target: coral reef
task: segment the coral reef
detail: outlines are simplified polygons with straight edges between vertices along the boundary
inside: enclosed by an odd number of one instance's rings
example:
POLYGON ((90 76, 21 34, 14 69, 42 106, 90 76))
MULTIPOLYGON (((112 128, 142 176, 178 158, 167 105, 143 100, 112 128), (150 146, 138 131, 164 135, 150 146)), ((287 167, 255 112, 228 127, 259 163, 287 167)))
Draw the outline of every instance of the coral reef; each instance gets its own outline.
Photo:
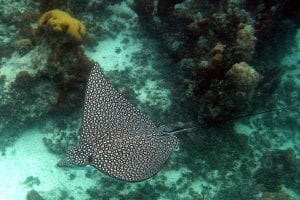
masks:
POLYGON ((51 51, 47 59, 47 66, 45 71, 40 71, 38 74, 48 79, 55 85, 56 90, 58 91, 58 95, 56 99, 56 106, 58 106, 51 111, 56 111, 59 109, 64 112, 71 112, 72 109, 79 106, 79 102, 82 102, 86 82, 92 62, 84 55, 83 49, 79 46, 83 41, 83 37, 86 31, 84 25, 79 21, 69 15, 69 14, 59 10, 51 10, 42 15, 38 23, 38 28, 46 31, 50 28, 55 32, 66 34, 68 38, 63 37, 62 40, 59 35, 46 35, 46 38, 41 34, 40 42, 48 44, 51 51))
POLYGON ((83 23, 69 15, 69 14, 63 11, 57 9, 46 12, 42 15, 38 22, 38 29, 45 31, 54 31, 52 32, 67 34, 69 38, 73 41, 77 43, 81 43, 83 42, 83 38, 86 32, 86 29, 83 23))
POLYGON ((80 125, 77 121, 81 118, 79 113, 75 113, 70 116, 66 117, 62 120, 58 118, 53 118, 52 122, 47 124, 48 125, 41 130, 45 132, 51 133, 43 137, 43 142, 51 153, 58 155, 62 155, 65 154, 68 147, 73 146, 78 143, 78 130, 80 129, 80 125))
POLYGON ((33 0, 33 2, 39 4, 38 7, 40 12, 44 13, 44 12, 58 8, 62 6, 64 6, 68 7, 69 3, 69 1, 67 0, 33 0))
POLYGON ((23 38, 25 39, 21 39, 15 42, 15 47, 17 48, 20 55, 24 55, 30 51, 33 47, 32 41, 28 38, 23 38))
MULTIPOLYGON (((16 133, 18 133, 34 121, 43 117, 46 113, 50 111, 55 103, 55 99, 57 94, 54 87, 50 82, 46 82, 40 77, 32 73, 32 69, 27 69, 23 71, 21 67, 21 71, 16 72, 15 77, 10 77, 3 86, 3 92, 0 98, 1 99, 0 108, 1 112, 8 113, 0 118, 1 123, 0 132, 3 133, 8 133, 0 139, 6 146, 10 145, 16 136, 16 133), (9 84, 8 80, 12 81, 9 84), (32 98, 33 95, 36 98, 32 98)), ((4 148, 0 150, 4 152, 4 148)), ((2 70, 1 73, 6 72, 2 70)), ((30 54, 26 55, 30 57, 30 54)), ((37 51, 33 51, 33 53, 37 51)))
POLYGON ((132 6, 132 8, 137 14, 138 15, 141 22, 141 23, 145 23, 151 21, 153 16, 153 12, 155 7, 154 6, 154 1, 152 0, 135 0, 132 6))
POLYGON ((38 177, 28 176, 24 182, 23 184, 27 186, 28 187, 33 187, 35 185, 40 185, 41 182, 40 181, 38 177))
POLYGON ((82 41, 85 29, 83 24, 66 13, 58 10, 46 12, 39 20, 39 28, 46 32, 38 35, 30 25, 36 20, 38 15, 27 12, 17 14, 21 19, 26 20, 28 24, 17 21, 10 23, 15 23, 22 31, 12 37, 19 38, 11 47, 18 52, 8 56, 8 58, 1 57, 3 66, 0 69, 0 73, 3 80, 1 84, 2 91, 0 108, 1 112, 10 113, 0 118, 1 123, 0 130, 1 133, 9 132, 1 138, 1 150, 3 154, 6 147, 12 144, 18 136, 20 132, 30 124, 39 120, 47 116, 60 115, 64 115, 78 111, 73 108, 80 108, 84 95, 85 84, 89 73, 89 67, 91 63, 86 56, 84 56, 83 50, 79 45, 82 41), (61 36, 56 34, 46 34, 49 32, 61 31, 66 33, 61 36))
POLYGON ((259 191, 255 185, 252 185, 242 184, 240 185, 234 186, 222 189, 213 199, 214 200, 222 199, 223 200, 229 200, 236 199, 243 200, 247 200, 251 199, 256 200, 260 199, 260 196, 259 191))
POLYGON ((256 38, 254 35, 254 30, 253 26, 249 25, 239 24, 240 29, 237 33, 237 37, 236 42, 237 44, 235 48, 235 55, 242 59, 240 60, 246 61, 250 61, 254 52, 256 43, 256 38))
POLYGON ((35 190, 32 190, 28 191, 28 192, 26 196, 26 200, 44 200, 44 198, 35 190))
POLYGON ((299 26, 299 11, 298 6, 294 6, 298 3, 294 0, 282 0, 284 1, 274 0, 270 1, 256 0, 255 1, 247 0, 245 6, 247 10, 255 16, 255 33, 258 40, 256 50, 254 57, 254 62, 257 62, 263 60, 269 65, 277 66, 280 60, 293 45, 294 41, 294 37, 290 37, 295 34, 297 30, 297 23, 299 26))
POLYGON ((300 24, 298 0, 223 0, 218 1, 200 0, 112 0, 79 0, 75 2, 70 0, 41 0, 27 1, 9 0, 0 4, 0 141, 1 163, 7 164, 5 158, 10 158, 13 164, 18 161, 15 155, 25 150, 11 146, 21 140, 25 129, 37 125, 40 136, 40 143, 54 163, 71 146, 77 143, 80 126, 85 85, 92 63, 91 58, 99 62, 108 78, 121 93, 156 121, 167 123, 172 127, 198 127, 187 133, 177 134, 181 142, 180 151, 176 152, 162 172, 150 180, 137 184, 118 182, 98 173, 90 167, 81 170, 57 169, 54 164, 46 168, 61 178, 66 175, 66 182, 60 182, 51 188, 43 188, 48 182, 47 178, 33 173, 24 174, 18 182, 24 190, 24 199, 179 199, 257 199, 274 200, 299 199, 300 178, 299 161, 299 144, 300 115, 297 109, 273 112, 235 121, 231 119, 297 104, 300 100, 299 71, 299 57, 297 53, 291 63, 281 60, 293 52, 299 52, 295 36, 300 24))
POLYGON ((157 7, 157 16, 161 18, 162 19, 163 19, 170 16, 173 12, 175 9, 175 5, 184 1, 185 0, 159 0, 157 7))
POLYGON ((226 81, 227 81, 230 88, 235 94, 233 94, 234 97, 239 99, 242 101, 247 101, 253 97, 253 95, 254 91, 258 84, 260 79, 260 75, 258 73, 255 69, 244 62, 240 62, 242 63, 237 63, 232 66, 225 74, 226 81))
POLYGON ((263 185, 264 189, 269 192, 277 192, 281 189, 282 185, 289 188, 293 188, 298 190, 299 186, 299 177, 299 166, 297 166, 299 163, 299 159, 296 159, 295 153, 293 149, 289 149, 285 150, 275 150, 270 152, 266 152, 261 159, 261 164, 260 168, 256 171, 255 176, 256 182, 263 185))
POLYGON ((265 192, 263 193, 263 197, 261 197, 265 200, 291 200, 293 199, 291 195, 288 195, 290 194, 282 190, 281 190, 277 192, 265 192))
MULTIPOLYGON (((189 163, 189 167, 193 171, 200 171, 199 166, 209 169, 218 169, 218 173, 222 173, 222 169, 231 169, 235 171, 230 180, 236 180, 232 184, 227 182, 225 189, 220 191, 214 199, 259 199, 259 193, 265 190, 253 182, 256 159, 262 155, 246 154, 256 149, 261 152, 266 148, 277 148, 287 144, 283 141, 295 140, 297 131, 291 131, 290 126, 294 130, 298 128, 297 112, 290 112, 284 117, 279 117, 279 113, 267 115, 262 118, 256 119, 250 127, 259 131, 250 132, 240 142, 239 136, 230 134, 233 123, 223 123, 262 109, 264 111, 272 108, 276 100, 283 98, 281 108, 289 101, 289 105, 296 105, 295 100, 299 98, 295 88, 296 82, 286 81, 286 89, 281 88, 280 83, 286 67, 279 64, 286 50, 291 48, 296 26, 294 13, 293 17, 283 14, 285 9, 294 4, 289 1, 284 1, 281 8, 279 1, 263 1, 257 1, 252 5, 252 1, 184 1, 179 4, 175 1, 158 1, 147 15, 146 22, 141 19, 145 17, 141 11, 146 9, 146 4, 138 4, 138 9, 134 8, 140 20, 141 25, 148 34, 156 40, 165 60, 168 56, 168 63, 157 68, 166 78, 175 84, 172 93, 172 105, 171 110, 176 110, 176 120, 187 123, 198 120, 200 126, 209 125, 196 131, 200 134, 181 136, 183 147, 194 160, 190 159, 185 160, 184 163, 189 163), (253 147, 243 150, 236 146, 232 149, 234 155, 225 151, 231 151, 229 146, 233 144, 239 144, 243 142, 242 146, 247 146, 249 141, 253 147), (224 156, 235 163, 229 163, 222 159, 221 152, 217 152, 215 148, 224 150, 224 156), (288 28, 288 32, 284 33, 277 28, 288 28), (243 178, 236 178, 242 170, 241 176, 248 176, 243 178), (288 18, 295 22, 282 22, 288 18), (277 97, 279 90, 283 93, 281 97, 277 97), (244 157, 236 154, 242 150, 244 157), (226 146, 226 140, 230 140, 230 145, 226 146), (280 49, 279 45, 284 45, 284 49, 280 49), (291 101, 285 97, 291 96, 291 101), (216 125, 226 130, 220 130, 216 125), (290 130, 285 132, 284 127, 290 130), (210 166, 203 167, 204 163, 210 166), (272 20, 269 25, 268 19, 272 20), (249 166, 242 163, 247 162, 249 166), (209 126, 213 130, 208 130, 209 126), (204 158, 204 154, 209 156, 204 158)), ((264 192, 265 200, 277 194, 268 194, 264 192)), ((278 195, 285 197, 283 193, 278 195)), ((204 172, 201 177, 205 177, 204 172)), ((294 144, 293 148, 297 149, 294 144)))
MULTIPOLYGON (((230 118, 239 114, 241 111, 246 112, 245 105, 250 104, 257 85, 260 79, 256 78, 256 82, 249 89, 251 94, 246 98, 239 99, 234 92, 230 93, 229 88, 228 75, 225 74, 234 64, 242 62, 250 62, 255 48, 256 40, 252 17, 246 11, 230 7, 226 9, 219 7, 215 14, 207 13, 203 12, 206 16, 197 15, 196 9, 188 7, 189 12, 187 13, 185 8, 175 9, 175 4, 180 3, 185 4, 181 1, 159 1, 156 14, 165 22, 154 20, 154 16, 149 14, 147 20, 152 16, 152 22, 147 24, 142 23, 147 31, 154 32, 154 36, 158 29, 164 29, 163 37, 158 39, 164 46, 167 52, 174 61, 175 68, 179 75, 177 76, 186 86, 185 91, 181 94, 188 93, 190 95, 180 96, 175 101, 181 102, 194 100, 195 104, 201 105, 198 109, 198 118, 200 119, 217 121, 221 118, 230 118), (188 70, 184 69, 184 64, 187 59, 192 63, 188 70), (159 9, 164 10, 168 10, 171 12, 161 12, 165 15, 159 15, 159 9)), ((141 14, 137 12, 140 18, 142 18, 141 14)))

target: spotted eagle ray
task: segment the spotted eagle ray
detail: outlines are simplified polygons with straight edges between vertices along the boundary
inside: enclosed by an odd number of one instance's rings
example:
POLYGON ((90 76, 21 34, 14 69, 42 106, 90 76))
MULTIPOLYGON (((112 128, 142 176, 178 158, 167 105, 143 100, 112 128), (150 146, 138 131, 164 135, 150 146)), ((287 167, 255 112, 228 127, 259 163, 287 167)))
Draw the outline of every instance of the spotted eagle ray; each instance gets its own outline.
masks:
POLYGON ((105 77, 101 70, 99 65, 95 64, 92 69, 88 80, 85 98, 83 117, 79 142, 77 146, 73 147, 67 151, 66 157, 57 164, 60 166, 71 166, 69 165, 83 166, 90 165, 113 177, 124 181, 135 182, 144 180, 150 178, 160 171, 163 165, 168 159, 173 151, 178 149, 178 140, 166 126, 156 126, 152 120, 133 105, 117 91, 105 77))

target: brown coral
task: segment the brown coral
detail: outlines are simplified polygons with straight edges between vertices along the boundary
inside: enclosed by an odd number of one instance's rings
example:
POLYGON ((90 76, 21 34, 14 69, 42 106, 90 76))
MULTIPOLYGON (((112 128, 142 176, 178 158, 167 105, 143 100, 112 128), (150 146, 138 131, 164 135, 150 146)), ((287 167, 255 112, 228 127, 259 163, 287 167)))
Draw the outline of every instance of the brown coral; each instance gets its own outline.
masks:
POLYGON ((223 53, 226 46, 227 45, 220 44, 222 43, 217 43, 217 44, 212 50, 212 52, 213 56, 211 61, 212 63, 212 65, 221 65, 223 61, 223 53))
POLYGON ((260 75, 259 74, 254 68, 250 66, 245 62, 240 62, 242 63, 237 63, 232 66, 226 73, 225 76, 230 84, 231 85, 235 87, 236 91, 237 91, 245 97, 252 97, 255 87, 257 86, 260 79, 260 75))
POLYGON ((241 60, 247 61, 251 60, 252 56, 252 55, 254 52, 256 42, 256 38, 254 35, 254 29, 252 25, 246 25, 241 23, 239 26, 240 30, 237 32, 237 36, 236 43, 237 44, 236 51, 235 53, 239 56, 241 60))
POLYGON ((20 54, 23 55, 30 51, 33 47, 32 41, 31 40, 27 38, 23 38, 23 39, 18 40, 15 42, 15 46, 20 54))

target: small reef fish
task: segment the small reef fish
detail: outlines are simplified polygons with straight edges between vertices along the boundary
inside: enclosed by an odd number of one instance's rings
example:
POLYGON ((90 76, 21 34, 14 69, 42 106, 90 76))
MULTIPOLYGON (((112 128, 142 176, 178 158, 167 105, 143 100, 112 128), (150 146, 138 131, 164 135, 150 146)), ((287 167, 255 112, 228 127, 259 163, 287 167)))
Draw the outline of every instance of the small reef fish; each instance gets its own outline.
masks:
POLYGON ((124 181, 133 182, 142 181, 151 177, 158 173, 170 156, 173 151, 178 150, 178 140, 168 128, 164 126, 157 127, 153 121, 134 106, 117 91, 105 77, 101 70, 99 65, 95 64, 92 69, 88 80, 85 99, 82 125, 80 137, 78 145, 68 150, 65 158, 60 161, 57 165, 63 167, 72 165, 81 166, 90 165, 113 177, 124 181))

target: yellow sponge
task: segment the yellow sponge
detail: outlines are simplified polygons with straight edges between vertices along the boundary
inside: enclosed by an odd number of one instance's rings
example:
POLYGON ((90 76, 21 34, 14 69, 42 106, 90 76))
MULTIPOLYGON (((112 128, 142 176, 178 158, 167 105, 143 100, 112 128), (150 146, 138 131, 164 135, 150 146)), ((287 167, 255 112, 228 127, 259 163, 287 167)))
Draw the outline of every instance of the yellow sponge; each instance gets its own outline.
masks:
POLYGON ((78 43, 82 43, 83 39, 83 37, 86 33, 86 29, 83 23, 69 15, 69 14, 63 11, 57 9, 46 12, 42 15, 38 22, 38 28, 41 29, 47 29, 51 28, 53 31, 66 33, 72 40, 78 43))

